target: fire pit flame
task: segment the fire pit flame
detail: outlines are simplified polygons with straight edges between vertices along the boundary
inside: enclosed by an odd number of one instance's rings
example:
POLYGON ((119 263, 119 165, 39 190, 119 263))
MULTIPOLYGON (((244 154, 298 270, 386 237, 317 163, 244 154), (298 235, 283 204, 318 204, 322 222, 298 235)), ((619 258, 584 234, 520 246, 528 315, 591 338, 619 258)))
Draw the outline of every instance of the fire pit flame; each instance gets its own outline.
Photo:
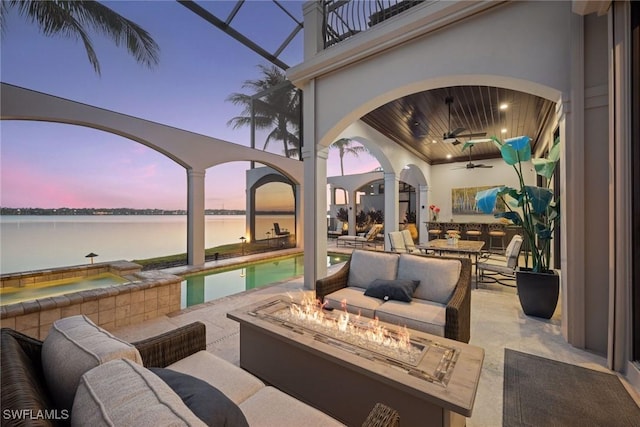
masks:
POLYGON ((395 335, 390 333, 390 331, 380 324, 377 318, 371 320, 363 326, 360 326, 360 316, 357 314, 355 322, 350 320, 351 316, 346 310, 346 301, 342 301, 343 311, 338 315, 334 317, 326 316, 323 309, 325 305, 310 297, 304 297, 299 304, 293 303, 293 297, 289 308, 290 316, 294 319, 308 325, 313 325, 353 336, 369 343, 382 346, 391 349, 403 351, 410 351, 412 346, 410 339, 410 335, 406 326, 402 327, 395 335))

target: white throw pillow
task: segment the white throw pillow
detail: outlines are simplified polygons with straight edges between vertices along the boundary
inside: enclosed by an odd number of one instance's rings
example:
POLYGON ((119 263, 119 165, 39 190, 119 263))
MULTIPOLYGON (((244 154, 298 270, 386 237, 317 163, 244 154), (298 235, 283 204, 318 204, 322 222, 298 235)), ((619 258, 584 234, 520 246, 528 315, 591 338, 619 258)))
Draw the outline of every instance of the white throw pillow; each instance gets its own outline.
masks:
POLYGON ((401 254, 398 266, 398 279, 418 280, 421 281, 414 294, 414 298, 437 302, 441 304, 447 304, 459 279, 461 270, 461 262, 456 260, 439 259, 407 254, 401 254))
POLYGON ((46 383, 57 406, 63 409, 71 409, 78 384, 83 374, 93 368, 111 360, 125 358, 129 359, 141 365, 142 361, 140 354, 134 346, 117 338, 105 330, 97 326, 88 317, 81 315, 56 320, 43 344, 41 359, 46 383))
POLYGON ((395 279, 398 269, 398 255, 394 254, 371 251, 359 250, 354 250, 351 256, 348 282, 348 286, 366 289, 370 283, 377 279, 382 279, 391 280, 395 279))
POLYGON ((121 359, 111 361, 88 371, 81 378, 71 412, 71 426, 135 426, 139 427, 180 426, 201 426, 205 425, 186 405, 178 395, 159 377, 147 369, 128 360, 121 359))

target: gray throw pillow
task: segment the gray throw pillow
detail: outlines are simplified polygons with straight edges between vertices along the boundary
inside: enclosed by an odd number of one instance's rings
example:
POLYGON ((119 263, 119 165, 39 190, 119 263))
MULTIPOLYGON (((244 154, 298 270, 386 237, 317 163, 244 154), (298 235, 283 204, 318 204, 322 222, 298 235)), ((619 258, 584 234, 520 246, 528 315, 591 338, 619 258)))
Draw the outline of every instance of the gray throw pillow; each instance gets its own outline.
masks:
POLYGON ((238 406, 219 390, 206 382, 195 377, 169 369, 159 368, 150 368, 148 369, 162 379, 182 400, 191 411, 199 418, 209 426, 216 427, 249 427, 248 423, 244 415, 238 406))
POLYGON ((384 301, 391 300, 410 302, 412 301, 413 294, 420 283, 420 281, 414 280, 395 280, 375 279, 368 287, 363 295, 383 299, 384 301))

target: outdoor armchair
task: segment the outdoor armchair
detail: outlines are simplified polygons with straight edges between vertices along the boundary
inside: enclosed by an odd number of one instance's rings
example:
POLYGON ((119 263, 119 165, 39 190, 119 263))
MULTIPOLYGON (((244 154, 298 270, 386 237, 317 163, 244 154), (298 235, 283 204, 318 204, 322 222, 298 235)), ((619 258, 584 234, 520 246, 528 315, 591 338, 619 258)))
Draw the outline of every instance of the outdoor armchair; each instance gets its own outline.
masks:
POLYGON ((523 242, 522 236, 518 235, 514 235, 507 247, 503 256, 501 255, 493 254, 477 262, 477 267, 480 277, 480 282, 484 282, 486 277, 492 281, 508 286, 514 286, 501 282, 502 276, 507 279, 511 279, 515 277, 515 273, 518 265, 518 260, 523 242))

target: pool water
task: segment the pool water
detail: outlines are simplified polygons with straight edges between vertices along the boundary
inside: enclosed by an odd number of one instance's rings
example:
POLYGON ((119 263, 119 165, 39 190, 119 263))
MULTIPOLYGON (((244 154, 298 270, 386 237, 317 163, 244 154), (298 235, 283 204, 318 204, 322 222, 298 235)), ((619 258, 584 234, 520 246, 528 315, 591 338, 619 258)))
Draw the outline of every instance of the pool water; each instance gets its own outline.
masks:
MULTIPOLYGON (((258 262, 239 268, 228 269, 202 273, 186 277, 181 286, 181 308, 192 306, 215 299, 300 276, 304 274, 303 259, 303 254, 289 257, 258 262)), ((348 260, 349 255, 327 255, 327 265, 333 265, 348 260)))
POLYGON ((68 278, 48 281, 23 287, 6 287, 0 288, 0 305, 6 305, 11 304, 70 293, 91 289, 101 288, 118 285, 129 281, 112 273, 102 273, 90 276, 68 278))

